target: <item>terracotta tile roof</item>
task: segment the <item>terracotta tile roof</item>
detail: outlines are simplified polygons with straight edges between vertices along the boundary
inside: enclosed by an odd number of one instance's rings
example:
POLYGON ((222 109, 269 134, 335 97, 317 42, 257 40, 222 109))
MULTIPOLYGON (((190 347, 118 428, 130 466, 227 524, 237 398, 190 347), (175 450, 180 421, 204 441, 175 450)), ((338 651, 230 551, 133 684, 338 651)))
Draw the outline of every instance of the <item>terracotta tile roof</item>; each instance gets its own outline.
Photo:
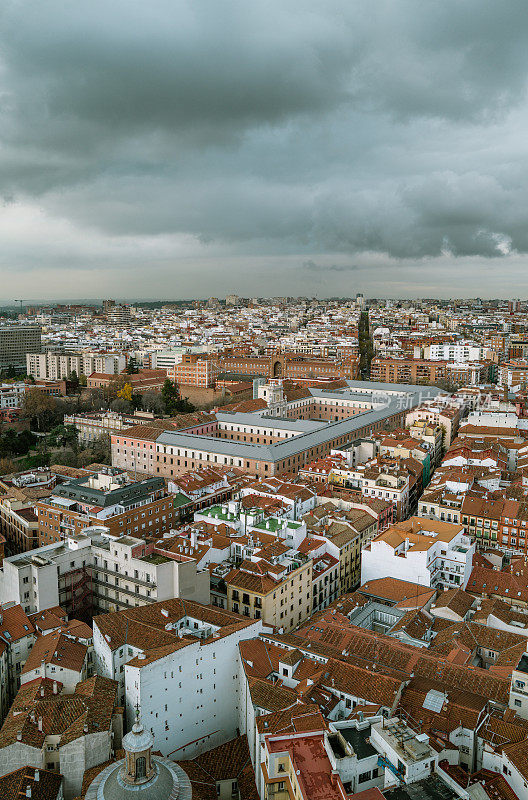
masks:
POLYGON ((200 755, 194 760, 200 767, 212 777, 214 781, 221 781, 235 779, 246 767, 251 762, 247 738, 245 735, 233 739, 200 755))
POLYGON ((438 712, 422 707, 427 694, 430 690, 442 690, 442 686, 435 681, 421 678, 413 678, 402 692, 399 708, 403 710, 415 720, 422 720, 425 730, 430 728, 448 735, 462 725, 472 731, 476 728, 487 705, 487 699, 467 691, 449 689, 445 692, 447 700, 438 712))
POLYGON ((404 633, 412 638, 420 640, 425 638, 431 627, 432 623, 432 619, 419 610, 413 609, 406 612, 391 629, 391 635, 398 633, 404 633))
MULTIPOLYGON (((54 693, 53 686, 56 682, 46 679, 35 680, 21 686, 0 731, 0 747, 5 747, 19 740, 30 746, 41 749, 46 735, 60 735, 60 746, 85 735, 85 726, 88 733, 110 731, 118 684, 114 681, 97 675, 77 685, 74 693, 67 695, 54 693), (39 730, 38 719, 42 719, 42 730, 39 730)), ((59 692, 62 685, 58 683, 59 692)))
POLYGON ((249 677, 248 684, 251 697, 254 706, 271 712, 289 708, 297 703, 297 695, 294 690, 278 684, 273 684, 267 681, 249 677))
POLYGON ((496 710, 488 716, 483 724, 479 728, 479 738, 483 739, 498 750, 507 743, 525 741, 528 737, 528 721, 522 719, 514 714, 512 719, 506 719, 510 710, 504 713, 496 710))
POLYGON ((277 588, 278 582, 266 574, 258 574, 254 572, 249 573, 240 569, 233 569, 224 578, 226 585, 250 592, 265 595, 277 588))
POLYGON ((431 651, 448 653, 454 642, 461 642, 473 651, 480 647, 498 653, 520 644, 526 644, 526 637, 473 622, 460 622, 452 625, 438 634, 431 644, 431 651))
POLYGON ((513 602, 520 599, 524 602, 528 602, 528 581, 527 577, 519 575, 515 575, 509 572, 488 569, 484 567, 477 566, 473 568, 466 587, 466 591, 478 595, 497 596, 513 602))
POLYGON ((74 641, 60 632, 56 631, 37 638, 29 654, 22 671, 22 676, 40 667, 42 662, 80 673, 86 658, 88 649, 86 645, 74 641))
POLYGON ((274 669, 269 653, 269 646, 260 639, 252 639, 239 642, 239 649, 242 662, 246 675, 255 677, 266 678, 274 669))
POLYGON ((192 601, 175 598, 144 606, 127 608, 120 611, 94 616, 94 622, 106 640, 112 652, 127 643, 146 651, 173 645, 175 640, 179 640, 178 631, 166 631, 167 621, 175 622, 189 615, 220 628, 219 634, 229 631, 234 627, 238 629, 254 624, 254 620, 247 620, 232 612, 192 601))
POLYGON ((482 769, 471 776, 471 786, 475 783, 479 783, 489 799, 490 800, 521 800, 511 788, 502 774, 499 774, 482 769))
POLYGON ((250 399, 231 404, 224 406, 222 410, 227 412, 246 413, 250 413, 267 408, 267 404, 265 400, 258 398, 256 399, 250 399))
POLYGON ((525 781, 528 781, 528 749, 526 741, 516 742, 504 746, 503 751, 511 762, 522 776, 525 781))
POLYGON ((29 618, 34 625, 39 631, 44 632, 55 628, 59 628, 67 622, 67 614, 63 609, 58 606, 33 614, 29 615, 29 618))
POLYGON ((56 800, 62 787, 62 774, 45 769, 25 766, 0 777, 0 797, 4 800, 22 800, 22 798, 31 797, 31 800, 56 800))
POLYGON ((324 718, 321 713, 318 705, 314 703, 297 703, 296 705, 287 709, 259 716, 256 720, 256 725, 258 733, 272 733, 276 734, 325 730, 327 726, 324 718))
POLYGON ((33 624, 20 605, 13 605, 8 608, 1 608, 0 613, 0 634, 10 641, 14 641, 34 634, 35 629, 33 624))
POLYGON ((407 679, 412 674, 437 681, 453 689, 467 690, 496 701, 507 704, 509 695, 509 676, 495 675, 489 670, 450 663, 444 656, 400 642, 394 638, 373 633, 349 624, 349 629, 334 628, 326 623, 317 622, 308 629, 303 629, 304 635, 286 634, 266 635, 266 639, 282 642, 308 653, 319 654, 329 658, 339 659, 351 664, 370 666, 375 662, 377 671, 401 680, 407 679))
POLYGON ((408 600, 413 602, 413 607, 422 607, 435 595, 436 590, 422 585, 390 577, 386 577, 369 581, 359 587, 358 592, 369 597, 381 598, 395 604, 400 604, 404 601, 408 600))
POLYGON ((509 679, 493 675, 487 670, 450 663, 446 660, 435 658, 433 654, 422 653, 414 667, 415 676, 430 678, 445 686, 468 691, 498 702, 507 704, 509 696, 509 679))
POLYGON ((462 618, 465 616, 473 604, 475 599, 472 595, 459 588, 454 588, 440 593, 431 607, 432 609, 448 608, 462 618))

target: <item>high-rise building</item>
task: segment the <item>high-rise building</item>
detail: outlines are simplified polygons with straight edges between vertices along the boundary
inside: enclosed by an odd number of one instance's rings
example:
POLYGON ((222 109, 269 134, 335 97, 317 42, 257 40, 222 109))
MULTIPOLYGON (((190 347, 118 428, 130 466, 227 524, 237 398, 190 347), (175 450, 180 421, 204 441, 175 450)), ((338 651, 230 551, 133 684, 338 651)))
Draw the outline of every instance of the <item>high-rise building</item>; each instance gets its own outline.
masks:
POLYGON ((117 305, 117 304, 108 308, 106 315, 108 323, 117 327, 125 327, 130 323, 131 317, 131 311, 129 306, 117 305))
POLYGON ((29 352, 40 352, 41 348, 41 327, 38 325, 8 325, 10 326, 0 327, 0 368, 2 369, 11 366, 18 368, 25 368, 26 364, 26 354, 29 352))

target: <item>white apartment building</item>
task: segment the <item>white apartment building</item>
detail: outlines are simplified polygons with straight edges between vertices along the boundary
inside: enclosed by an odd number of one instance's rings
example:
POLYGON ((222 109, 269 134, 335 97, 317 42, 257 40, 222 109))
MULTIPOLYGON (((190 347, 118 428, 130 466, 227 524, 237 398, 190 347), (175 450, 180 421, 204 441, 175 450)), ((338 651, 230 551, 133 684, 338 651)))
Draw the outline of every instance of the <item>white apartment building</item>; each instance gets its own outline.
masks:
POLYGON ((419 421, 424 421, 430 424, 441 427, 444 432, 444 447, 448 448, 455 437, 459 427, 461 415, 461 409, 455 405, 449 405, 437 403, 433 401, 426 401, 421 405, 408 412, 405 419, 405 426, 410 427, 419 421))
POLYGON ((282 516, 266 516, 261 507, 244 509, 240 501, 236 500, 230 500, 220 505, 215 505, 194 512, 194 522, 203 522, 217 526, 224 525, 235 530, 239 535, 246 535, 270 532, 290 547, 297 548, 307 535, 306 524, 302 521, 297 521, 290 518, 291 513, 288 509, 282 516))
POLYGON ((436 588, 465 588, 470 577, 476 545, 465 535, 462 523, 449 523, 414 516, 403 522, 397 523, 373 539, 362 549, 361 570, 361 583, 388 576, 436 588))
MULTIPOLYGON (((470 412, 463 425, 493 427, 498 428, 513 429, 523 427, 522 423, 523 421, 519 419, 514 411, 486 411, 476 410, 470 412)), ((463 433, 463 426, 460 432, 463 433)))
POLYGON ((492 351, 488 348, 471 342, 451 342, 447 343, 436 343, 422 348, 415 346, 415 357, 422 358, 429 360, 451 361, 463 363, 480 361, 491 358, 492 351))
POLYGON ((0 409, 17 408, 21 406, 26 390, 26 384, 22 382, 16 383, 5 383, 0 385, 0 409))
POLYGON ((76 353, 55 353, 51 352, 43 353, 30 352, 26 354, 26 373, 37 379, 47 379, 51 380, 70 379, 74 371, 78 376, 83 375, 88 376, 95 372, 107 374, 119 374, 126 368, 126 360, 124 355, 115 353, 92 353, 88 352, 76 353))
POLYGON ((240 702, 238 645, 241 640, 256 638, 264 628, 262 620, 247 619, 227 611, 202 604, 174 599, 141 609, 135 609, 99 617, 94 620, 94 644, 97 673, 119 682, 118 696, 125 705, 128 724, 133 721, 137 704, 141 707, 143 725, 153 735, 155 749, 175 760, 191 758, 235 736, 238 723, 240 702))
POLYGON ((242 488, 239 493, 241 498, 250 495, 254 495, 278 500, 288 507, 288 510, 284 512, 284 516, 294 520, 300 519, 317 505, 317 494, 303 486, 282 482, 280 479, 271 477, 262 481, 253 483, 248 486, 242 488))
POLYGON ((154 553, 152 545, 148 546, 145 541, 128 536, 117 538, 108 535, 107 528, 95 526, 84 530, 80 535, 73 534, 63 541, 55 543, 5 559, 0 572, 0 603, 12 601, 20 604, 26 613, 34 613, 59 605, 70 613, 81 607, 89 606, 96 612, 112 611, 130 606, 140 606, 179 596, 203 602, 210 602, 209 571, 197 571, 196 561, 183 555, 171 558, 154 553))

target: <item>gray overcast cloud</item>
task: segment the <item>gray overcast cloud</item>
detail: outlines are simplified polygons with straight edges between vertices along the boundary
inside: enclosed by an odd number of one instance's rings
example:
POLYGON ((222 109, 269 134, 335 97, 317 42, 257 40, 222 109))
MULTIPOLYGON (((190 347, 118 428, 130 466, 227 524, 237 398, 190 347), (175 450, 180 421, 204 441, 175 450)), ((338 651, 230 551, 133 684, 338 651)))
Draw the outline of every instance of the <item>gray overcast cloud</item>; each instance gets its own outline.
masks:
POLYGON ((0 10, 0 243, 1 301, 21 295, 33 300, 61 297, 197 297, 234 292, 249 295, 301 294, 438 295, 516 296, 528 293, 528 12, 526 0, 303 0, 164 0, 73 3, 68 0, 3 0, 0 10))

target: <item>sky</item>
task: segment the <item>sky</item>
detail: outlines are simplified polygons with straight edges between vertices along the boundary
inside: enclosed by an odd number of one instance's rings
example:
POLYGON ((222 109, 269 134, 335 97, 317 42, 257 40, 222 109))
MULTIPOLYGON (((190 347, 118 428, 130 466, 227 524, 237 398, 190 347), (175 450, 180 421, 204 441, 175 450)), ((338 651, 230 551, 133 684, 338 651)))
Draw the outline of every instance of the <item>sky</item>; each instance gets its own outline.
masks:
POLYGON ((69 297, 170 298, 289 295, 405 297, 522 297, 528 295, 528 30, 526 0, 148 0, 89 0, 2 0, 0 7, 0 302, 22 297, 29 302, 69 297))

